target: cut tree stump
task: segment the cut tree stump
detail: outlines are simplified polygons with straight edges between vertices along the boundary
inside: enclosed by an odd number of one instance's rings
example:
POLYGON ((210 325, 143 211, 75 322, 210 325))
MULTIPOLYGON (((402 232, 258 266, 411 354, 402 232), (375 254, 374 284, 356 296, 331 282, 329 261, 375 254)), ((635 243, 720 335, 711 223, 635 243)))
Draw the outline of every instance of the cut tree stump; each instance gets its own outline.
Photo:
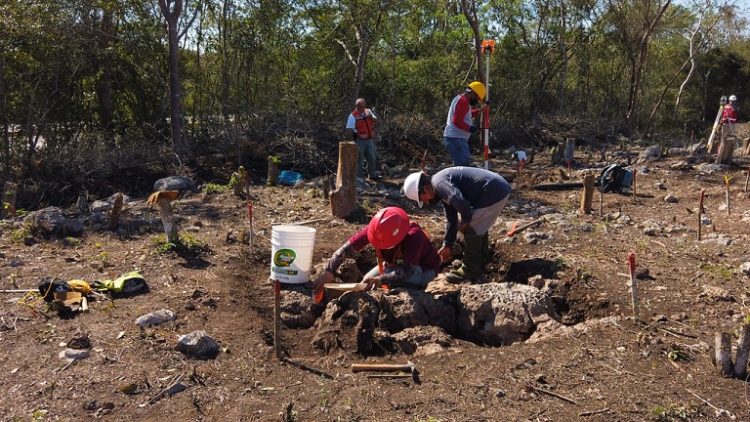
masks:
POLYGON ((592 209, 592 205, 594 189, 594 185, 595 179, 593 174, 588 174, 584 176, 583 185, 584 189, 581 198, 581 212, 585 214, 589 214, 592 209))
POLYGON ((741 379, 745 379, 747 376, 747 370, 748 360, 750 356, 750 324, 746 321, 742 326, 739 337, 734 366, 734 377, 741 379))
POLYGON ((3 195, 2 206, 0 214, 4 217, 15 217, 16 213, 16 202, 18 186, 16 183, 9 182, 5 182, 3 195))
POLYGON ((357 146, 354 142, 339 142, 339 156, 335 190, 330 193, 330 201, 332 214, 336 217, 344 218, 352 213, 358 206, 356 200, 356 168, 358 151, 357 146))
POLYGON ((163 225, 167 242, 173 243, 177 243, 179 240, 177 225, 171 207, 171 201, 175 200, 179 194, 179 191, 159 191, 151 194, 147 200, 147 204, 152 205, 156 204, 159 208, 160 215, 163 225))
POLYGON ((123 193, 117 193, 115 197, 111 211, 110 210, 109 228, 111 231, 115 231, 119 224, 119 220, 123 205, 123 193))
POLYGON ((267 186, 276 186, 278 181, 279 169, 279 158, 272 156, 268 156, 268 163, 267 186))
POLYGON ((732 160, 732 154, 734 147, 734 135, 730 132, 733 132, 733 128, 727 128, 724 124, 721 129, 721 142, 719 146, 715 164, 729 164, 732 160))
POLYGON ((720 375, 724 377, 732 377, 734 370, 731 355, 731 346, 729 334, 721 332, 716 334, 715 339, 715 362, 720 375))

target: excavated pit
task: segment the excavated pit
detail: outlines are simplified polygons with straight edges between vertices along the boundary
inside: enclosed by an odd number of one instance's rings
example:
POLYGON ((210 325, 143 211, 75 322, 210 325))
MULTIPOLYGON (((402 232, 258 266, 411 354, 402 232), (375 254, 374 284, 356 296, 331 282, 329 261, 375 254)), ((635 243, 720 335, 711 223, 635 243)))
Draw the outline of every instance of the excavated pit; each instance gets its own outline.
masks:
MULTIPOLYGON (((458 339, 489 347, 497 347, 550 335, 586 320, 586 313, 572 306, 567 299, 577 279, 568 275, 558 262, 537 258, 512 263, 506 275, 506 281, 481 284, 450 284, 441 275, 430 283, 425 291, 398 288, 388 291, 348 292, 336 297, 328 297, 324 305, 317 305, 312 302, 309 291, 294 290, 285 292, 282 301, 282 319, 289 328, 312 328, 315 333, 312 345, 326 352, 341 349, 356 352, 363 355, 380 355, 399 352, 407 354, 430 354, 449 347, 458 339)), ((350 260, 338 274, 340 280, 350 281, 361 274, 356 262, 350 260)))

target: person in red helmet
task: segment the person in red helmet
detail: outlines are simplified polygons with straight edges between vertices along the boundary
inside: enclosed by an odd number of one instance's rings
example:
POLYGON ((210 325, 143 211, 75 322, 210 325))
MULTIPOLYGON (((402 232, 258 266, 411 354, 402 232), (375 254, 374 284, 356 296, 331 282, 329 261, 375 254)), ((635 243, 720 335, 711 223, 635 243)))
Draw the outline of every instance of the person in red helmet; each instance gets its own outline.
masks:
POLYGON ((362 250, 370 243, 375 250, 378 258, 378 264, 364 276, 363 281, 368 284, 368 289, 385 284, 391 287, 423 288, 437 275, 440 265, 440 258, 425 231, 417 224, 410 221, 406 212, 398 207, 386 207, 375 214, 368 225, 353 235, 336 251, 328 262, 325 269, 312 284, 315 292, 325 284, 333 281, 335 273, 346 258, 362 250))

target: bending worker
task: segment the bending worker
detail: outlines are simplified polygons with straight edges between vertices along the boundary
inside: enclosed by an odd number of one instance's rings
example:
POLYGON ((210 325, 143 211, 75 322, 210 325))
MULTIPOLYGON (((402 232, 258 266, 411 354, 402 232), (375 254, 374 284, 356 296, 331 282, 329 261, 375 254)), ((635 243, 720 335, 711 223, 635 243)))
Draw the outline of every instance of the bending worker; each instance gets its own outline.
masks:
POLYGON ((446 275, 453 281, 467 280, 476 281, 484 272, 484 267, 490 261, 488 230, 493 226, 506 203, 511 192, 511 186, 503 177, 493 172, 479 168, 458 166, 446 168, 432 176, 419 172, 410 174, 406 179, 404 185, 404 192, 407 197, 417 202, 421 208, 424 203, 431 204, 442 201, 447 221, 443 246, 438 252, 442 261, 447 261, 452 258, 452 249, 459 230, 463 233, 465 243, 462 267, 451 271, 446 275))
POLYGON ((391 287, 400 287, 423 288, 436 276, 440 266, 440 259, 428 236, 418 224, 409 221, 407 213, 399 207, 387 207, 377 212, 368 225, 349 238, 333 255, 327 264, 325 270, 316 280, 313 285, 313 290, 317 291, 325 284, 334 281, 334 274, 346 258, 363 249, 369 244, 374 247, 378 258, 378 264, 364 276, 363 282, 368 284, 367 290, 385 284, 391 287))
POLYGON ((469 137, 477 131, 477 127, 474 125, 473 120, 482 108, 472 108, 484 99, 486 90, 484 84, 478 81, 474 81, 469 84, 464 92, 456 96, 452 101, 449 108, 446 124, 444 131, 444 143, 451 156, 454 166, 467 166, 471 164, 471 158, 468 143, 469 137))

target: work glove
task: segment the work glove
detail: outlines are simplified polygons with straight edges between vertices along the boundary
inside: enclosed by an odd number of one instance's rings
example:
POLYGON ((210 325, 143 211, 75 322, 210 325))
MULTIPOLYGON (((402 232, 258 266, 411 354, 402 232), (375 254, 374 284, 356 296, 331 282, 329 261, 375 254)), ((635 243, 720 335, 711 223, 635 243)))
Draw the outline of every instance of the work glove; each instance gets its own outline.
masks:
POLYGON ((476 127, 472 125, 473 126, 470 126, 469 130, 471 134, 473 134, 477 132, 477 127, 476 127))

